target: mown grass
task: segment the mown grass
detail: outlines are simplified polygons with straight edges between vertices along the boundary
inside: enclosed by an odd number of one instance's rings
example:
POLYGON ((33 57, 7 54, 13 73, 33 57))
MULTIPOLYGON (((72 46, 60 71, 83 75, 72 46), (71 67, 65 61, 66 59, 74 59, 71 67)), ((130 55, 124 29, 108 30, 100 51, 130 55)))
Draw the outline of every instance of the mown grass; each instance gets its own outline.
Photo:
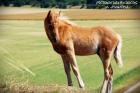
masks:
MULTIPOLYGON (((43 21, 24 21, 16 20, 12 21, 4 20, 0 22, 0 76, 1 80, 2 80, 8 84, 13 84, 13 83, 17 84, 22 83, 26 85, 35 84, 40 85, 51 84, 55 84, 66 85, 66 78, 63 67, 62 61, 59 55, 53 51, 52 47, 46 36, 45 31, 44 33, 43 21)), ((139 57, 140 51, 140 31, 139 33, 140 25, 139 27, 140 21, 138 20, 90 20, 86 21, 73 21, 76 23, 80 25, 81 26, 88 26, 88 27, 100 25, 108 25, 113 27, 115 31, 117 31, 122 36, 123 42, 122 54, 124 63, 124 67, 123 68, 119 68, 116 64, 113 58, 111 61, 112 66, 113 64, 114 74, 114 88, 120 87, 122 80, 124 83, 130 81, 134 79, 131 74, 129 77, 128 81, 124 78, 123 80, 117 79, 119 78, 138 66, 140 66, 140 61, 139 57)), ((102 64, 100 60, 97 55, 91 56, 77 56, 77 59, 81 74, 85 83, 87 89, 97 89, 101 86, 103 79, 103 69, 102 64)), ((78 87, 78 85, 75 77, 72 75, 75 87, 78 87)), ((130 72, 133 73, 139 77, 140 77, 137 72, 130 72)))

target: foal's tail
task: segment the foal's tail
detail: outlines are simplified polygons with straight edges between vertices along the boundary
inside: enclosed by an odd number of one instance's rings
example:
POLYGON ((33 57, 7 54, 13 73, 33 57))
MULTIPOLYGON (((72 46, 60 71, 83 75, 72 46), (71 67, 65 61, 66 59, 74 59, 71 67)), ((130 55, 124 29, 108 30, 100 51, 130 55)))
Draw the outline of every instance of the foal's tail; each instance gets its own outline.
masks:
POLYGON ((118 35, 118 40, 119 38, 118 44, 115 49, 114 52, 114 57, 116 62, 119 66, 120 67, 124 66, 123 65, 123 63, 121 55, 121 51, 122 43, 121 37, 122 36, 118 35))

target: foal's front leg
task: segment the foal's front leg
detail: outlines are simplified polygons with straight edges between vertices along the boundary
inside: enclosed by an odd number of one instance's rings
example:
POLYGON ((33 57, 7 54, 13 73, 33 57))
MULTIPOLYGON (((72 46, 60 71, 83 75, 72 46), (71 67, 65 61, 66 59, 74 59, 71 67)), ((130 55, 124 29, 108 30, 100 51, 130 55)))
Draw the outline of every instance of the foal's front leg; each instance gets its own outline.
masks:
POLYGON ((73 86, 70 72, 70 64, 68 59, 66 55, 61 55, 63 61, 65 72, 67 76, 68 86, 73 86))
POLYGON ((79 85, 80 88, 84 88, 84 83, 81 77, 78 66, 76 60, 75 53, 74 52, 70 52, 68 55, 70 63, 72 67, 74 73, 78 81, 79 85))

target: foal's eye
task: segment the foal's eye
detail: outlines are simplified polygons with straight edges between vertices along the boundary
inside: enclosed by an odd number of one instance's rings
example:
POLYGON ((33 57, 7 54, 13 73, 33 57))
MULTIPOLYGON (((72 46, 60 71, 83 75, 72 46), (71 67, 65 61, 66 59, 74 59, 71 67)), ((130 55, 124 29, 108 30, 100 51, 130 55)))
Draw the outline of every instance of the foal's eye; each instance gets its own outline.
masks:
POLYGON ((51 25, 48 27, 51 29, 53 29, 53 26, 51 25))

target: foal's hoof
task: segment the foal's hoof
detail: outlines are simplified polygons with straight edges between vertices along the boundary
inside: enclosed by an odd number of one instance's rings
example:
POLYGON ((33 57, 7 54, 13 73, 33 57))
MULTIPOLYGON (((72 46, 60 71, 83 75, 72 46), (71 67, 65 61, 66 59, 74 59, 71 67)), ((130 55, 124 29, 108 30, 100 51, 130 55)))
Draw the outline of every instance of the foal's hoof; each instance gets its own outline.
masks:
POLYGON ((83 86, 79 86, 81 90, 82 88, 84 91, 85 87, 83 86))
POLYGON ((73 84, 68 84, 68 86, 73 86, 73 84))

